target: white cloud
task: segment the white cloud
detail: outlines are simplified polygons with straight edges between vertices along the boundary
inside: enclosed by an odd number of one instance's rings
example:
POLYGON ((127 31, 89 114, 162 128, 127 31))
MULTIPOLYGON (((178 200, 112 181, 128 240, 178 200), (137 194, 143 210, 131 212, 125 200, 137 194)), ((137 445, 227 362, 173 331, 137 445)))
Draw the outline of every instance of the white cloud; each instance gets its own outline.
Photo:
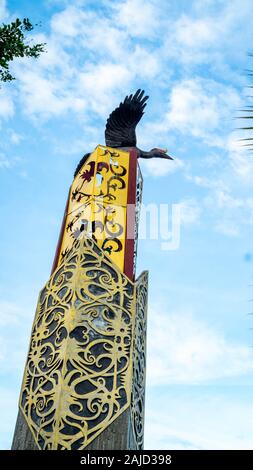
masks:
POLYGON ((216 195, 215 202, 217 205, 217 207, 223 209, 223 208, 230 209, 234 210, 235 209, 243 207, 244 203, 243 199, 237 198, 232 196, 230 192, 226 189, 217 188, 216 191, 216 195))
MULTIPOLYGON (((114 97, 124 88, 130 87, 133 82, 144 80, 154 87, 150 80, 156 79, 158 84, 166 84, 172 72, 171 61, 165 57, 160 44, 166 48, 166 41, 169 41, 168 49, 173 48, 173 34, 177 37, 177 42, 181 48, 176 60, 180 60, 182 49, 182 42, 192 48, 192 41, 203 45, 205 35, 210 36, 215 35, 216 29, 221 30, 221 19, 216 27, 212 27, 217 18, 209 17, 210 27, 206 27, 207 18, 203 16, 196 19, 182 15, 177 22, 170 20, 166 6, 150 0, 127 0, 119 2, 103 4, 105 10, 95 11, 77 0, 52 16, 50 35, 35 34, 33 38, 47 43, 47 53, 42 54, 35 66, 32 60, 20 61, 17 72, 24 109, 28 115, 42 114, 44 119, 69 111, 76 113, 83 113, 91 108, 93 112, 103 115, 112 99, 111 88, 115 86, 114 97), (159 37, 159 43, 148 41, 154 35, 159 37), (175 26, 176 33, 172 33, 175 26)), ((183 130, 198 135, 202 128, 202 120, 209 120, 209 125, 216 129, 220 118, 217 114, 217 97, 213 90, 208 91, 198 88, 200 103, 194 101, 194 84, 188 85, 188 89, 173 89, 171 108, 168 114, 166 126, 175 129, 178 125, 183 130), (178 110, 177 105, 181 91, 186 98, 186 104, 181 102, 178 110), (189 110, 193 107, 193 118, 189 118, 189 110)), ((232 90, 226 92, 222 102, 223 88, 218 97, 223 107, 223 100, 234 99, 232 90)))
POLYGON ((253 200, 249 191, 252 186, 253 160, 250 152, 246 151, 239 139, 241 136, 234 132, 223 137, 223 147, 220 146, 220 156, 215 155, 210 164, 211 171, 207 173, 206 158, 203 159, 203 163, 202 174, 195 174, 191 168, 191 173, 186 173, 186 178, 201 188, 206 189, 206 192, 199 201, 199 204, 211 223, 215 231, 224 235, 232 237, 241 236, 245 228, 253 225, 253 200))
POLYGON ((200 135, 209 126, 213 128, 217 127, 218 121, 218 113, 217 113, 215 100, 213 96, 207 96, 200 84, 193 80, 187 80, 180 84, 178 84, 172 89, 169 106, 169 111, 167 115, 167 119, 169 127, 173 127, 184 133, 191 133, 196 136, 200 135))
MULTIPOLYGON (((1 152, 0 150, 0 170, 1 168, 10 169, 20 166, 25 160, 22 158, 16 155, 13 155, 8 152, 1 152)), ((11 146, 9 145, 10 141, 9 142, 8 140, 7 147, 11 146)))
MULTIPOLYGON (((24 63, 34 74, 37 70, 41 74, 46 72, 50 72, 54 76, 60 77, 60 80, 68 78, 69 80, 73 78, 75 74, 75 70, 73 70, 73 59, 71 55, 63 48, 68 45, 59 37, 52 34, 49 37, 42 33, 38 33, 33 35, 33 40, 37 43, 46 43, 45 47, 45 51, 41 54, 39 58, 35 60, 27 59, 23 60, 19 60, 20 67, 24 67, 24 63)), ((22 74, 20 74, 20 79, 22 79, 22 74)))
POLYGON ((155 159, 141 159, 140 166, 150 175, 156 177, 165 176, 174 172, 182 168, 183 168, 184 164, 183 163, 180 159, 176 159, 172 161, 158 158, 157 159, 153 158, 155 159))
POLYGON ((227 340, 223 335, 202 321, 190 314, 179 312, 168 315, 153 310, 149 316, 149 330, 151 333, 148 339, 148 363, 147 376, 148 384, 156 385, 169 384, 196 384, 211 381, 218 378, 223 378, 244 375, 253 371, 253 354, 251 348, 240 344, 236 344, 227 340))
POLYGON ((82 27, 83 23, 87 18, 88 15, 85 12, 85 10, 79 9, 72 5, 67 7, 67 8, 60 12, 55 14, 52 18, 51 23, 52 31, 60 35, 65 36, 69 36, 72 38, 78 35, 82 27))
POLYGON ((12 130, 11 129, 10 138, 11 143, 15 145, 19 145, 22 140, 24 139, 23 135, 20 134, 12 130))
POLYGON ((253 168, 253 162, 252 153, 248 151, 243 147, 243 143, 239 140, 238 134, 233 134, 229 135, 227 139, 226 146, 229 156, 231 169, 234 175, 244 184, 248 184, 252 185, 253 179, 252 180, 253 168))
POLYGON ((188 179, 191 181, 193 181, 197 186, 205 188, 210 188, 214 189, 218 188, 218 189, 222 188, 223 189, 224 188, 224 184, 222 180, 218 179, 214 179, 203 175, 195 175, 187 174, 186 177, 188 179))
POLYGON ((0 152, 0 168, 10 168, 12 166, 11 163, 10 159, 4 154, 0 152))
POLYGON ((194 2, 193 11, 182 13, 170 26, 170 34, 168 34, 164 47, 164 56, 171 57, 182 63, 184 67, 194 66, 198 64, 204 64, 213 69, 214 73, 225 71, 229 74, 231 73, 224 58, 225 53, 228 57, 232 52, 234 60, 242 61, 242 56, 248 48, 244 45, 250 42, 250 22, 246 20, 250 17, 252 5, 250 0, 241 1, 235 0, 229 2, 219 1, 206 1, 194 2))
POLYGON ((231 87, 225 86, 213 80, 198 78, 182 80, 173 87, 170 96, 169 105, 169 109, 166 116, 166 123, 169 129, 175 129, 183 133, 204 139, 208 139, 209 145, 216 145, 217 141, 212 142, 212 134, 221 128, 224 119, 231 119, 233 110, 239 106, 240 100, 238 93, 231 87))
POLYGON ((0 300, 0 325, 1 327, 5 326, 16 325, 20 324, 25 317, 25 310, 15 303, 8 301, 0 300))
POLYGON ((0 21, 4 21, 8 15, 6 3, 6 0, 0 0, 0 21))
POLYGON ((17 377, 22 373, 26 358, 29 338, 30 335, 33 312, 32 308, 27 309, 11 301, 0 300, 0 319, 1 333, 0 340, 2 356, 0 362, 0 369, 2 374, 8 373, 10 377, 17 377))
POLYGON ((0 426, 0 449, 6 450, 11 448, 11 444, 14 431, 15 427, 15 424, 18 412, 18 403, 19 393, 18 389, 14 391, 12 387, 6 388, 2 386, 0 389, 0 411, 1 415, 0 426))
POLYGON ((14 114, 14 105, 13 100, 11 96, 7 91, 2 88, 0 90, 0 118, 3 119, 7 119, 13 116, 14 114))
POLYGON ((199 221, 202 209, 201 205, 197 200, 190 198, 180 202, 180 219, 181 223, 185 225, 189 225, 197 223, 199 221))
MULTIPOLYGON (((105 18, 101 19, 97 17, 94 17, 89 28, 83 34, 81 41, 83 48, 87 48, 91 51, 98 55, 99 59, 104 58, 102 59, 114 60, 119 63, 123 62, 122 59, 125 54, 124 53, 129 47, 129 39, 126 33, 120 29, 109 20, 105 18)), ((125 58, 126 62, 128 58, 128 53, 125 58)))
POLYGON ((6 355, 6 346, 3 340, 4 339, 0 337, 0 365, 1 363, 4 359, 6 355))
POLYGON ((151 80, 155 78, 159 79, 159 75, 162 70, 163 66, 161 59, 158 53, 147 47, 144 47, 137 44, 133 49, 128 55, 126 59, 126 65, 131 70, 132 77, 136 77, 140 80, 146 79, 151 80))
POLYGON ((115 94, 119 92, 120 89, 128 87, 131 80, 131 74, 127 67, 122 64, 116 64, 108 62, 96 65, 92 64, 87 65, 85 71, 79 75, 80 87, 87 98, 89 106, 93 111, 103 116, 109 109, 112 105, 112 101, 115 94))
POLYGON ((159 23, 158 22, 159 18, 158 13, 157 4, 155 4, 149 0, 127 0, 122 2, 115 5, 116 14, 115 19, 116 23, 123 27, 127 29, 130 35, 134 36, 138 36, 150 39, 160 31, 157 28, 159 23))
POLYGON ((215 227, 215 231, 224 235, 231 237, 235 237, 239 236, 240 232, 240 224, 239 224, 234 220, 221 220, 216 223, 214 229, 215 227))
POLYGON ((121 62, 125 52, 128 47, 128 33, 120 28, 116 21, 112 11, 110 16, 100 15, 98 11, 94 12, 88 9, 84 9, 80 6, 71 6, 53 16, 51 21, 52 35, 55 41, 61 40, 65 46, 69 44, 75 46, 76 37, 78 36, 78 51, 87 50, 90 59, 90 51, 94 52, 97 57, 96 63, 102 58, 112 59, 116 59, 121 62))
MULTIPOLYGON (((241 235, 243 228, 253 224, 253 200, 251 197, 247 197, 240 195, 240 191, 236 191, 233 187, 230 188, 228 184, 224 184, 219 180, 216 184, 210 180, 209 185, 205 185, 204 181, 199 185, 208 188, 208 192, 201 202, 202 207, 210 220, 210 215, 212 215, 214 230, 224 235, 235 237, 241 235)), ((201 177, 197 177, 197 181, 201 181, 201 177)))
POLYGON ((180 44, 182 48, 189 48, 206 49, 209 45, 214 44, 217 39, 217 36, 220 32, 220 24, 217 20, 216 23, 211 17, 203 18, 205 17, 194 19, 184 14, 183 14, 176 23, 175 26, 174 34, 178 43, 180 44))
POLYGON ((240 153, 233 153, 229 156, 231 157, 231 163, 234 171, 237 176, 239 176, 241 180, 245 183, 249 183, 252 185, 253 160, 251 155, 244 154, 244 155, 240 153))
MULTIPOLYGON (((251 450, 253 435, 252 431, 253 411, 252 400, 243 388, 239 391, 229 387, 225 390, 218 387, 197 387, 189 389, 184 387, 174 391, 173 389, 159 396, 159 408, 155 399, 152 408, 146 410, 145 429, 145 448, 149 449, 212 450, 225 450, 246 449, 251 450)), ((152 406, 151 400, 148 405, 152 406)))
POLYGON ((143 40, 144 35, 150 36, 152 31, 156 31, 157 19, 159 15, 159 8, 152 1, 146 2, 139 0, 129 0, 124 2, 105 5, 105 11, 95 11, 79 2, 75 2, 52 16, 50 24, 51 28, 47 35, 36 32, 32 36, 35 42, 46 42, 46 52, 41 54, 39 60, 25 59, 15 60, 13 67, 20 93, 19 97, 24 111, 27 115, 41 117, 45 120, 68 112, 86 115, 87 124, 93 121, 94 115, 104 116, 110 111, 114 102, 118 105, 118 100, 123 98, 121 90, 134 91, 133 84, 136 80, 139 87, 141 82, 159 78, 164 65, 155 45, 143 40))
POLYGON ((38 115, 45 118, 54 115, 60 115, 70 110, 76 112, 84 111, 85 105, 83 98, 71 92, 67 86, 64 90, 63 83, 55 78, 46 78, 30 69, 25 72, 23 72, 20 85, 21 93, 21 99, 24 103, 25 113, 32 115, 38 115))

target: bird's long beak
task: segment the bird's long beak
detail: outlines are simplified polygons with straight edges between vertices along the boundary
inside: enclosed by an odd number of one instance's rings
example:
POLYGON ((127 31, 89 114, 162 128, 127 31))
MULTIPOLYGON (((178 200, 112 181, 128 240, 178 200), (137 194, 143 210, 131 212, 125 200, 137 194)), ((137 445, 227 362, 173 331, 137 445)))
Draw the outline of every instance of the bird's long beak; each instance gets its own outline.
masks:
POLYGON ((161 155, 161 158, 170 159, 170 160, 174 160, 174 158, 173 158, 167 154, 167 149, 163 149, 159 148, 159 150, 165 155, 161 155))
POLYGON ((165 153, 164 158, 171 160, 173 160, 175 159, 170 156, 166 154, 165 153))

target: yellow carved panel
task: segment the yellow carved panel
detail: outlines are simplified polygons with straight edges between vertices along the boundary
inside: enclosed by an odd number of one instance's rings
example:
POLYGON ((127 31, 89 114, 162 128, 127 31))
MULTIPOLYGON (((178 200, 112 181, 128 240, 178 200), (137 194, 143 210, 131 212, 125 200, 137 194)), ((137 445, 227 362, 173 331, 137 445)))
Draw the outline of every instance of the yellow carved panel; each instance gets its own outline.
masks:
POLYGON ((126 233, 126 218, 128 195, 129 163, 130 153, 119 150, 111 149, 107 147, 98 146, 85 163, 75 178, 71 187, 68 207, 68 211, 58 264, 64 258, 73 245, 74 240, 79 239, 85 234, 93 237, 98 244, 118 267, 123 270, 124 266, 126 233))

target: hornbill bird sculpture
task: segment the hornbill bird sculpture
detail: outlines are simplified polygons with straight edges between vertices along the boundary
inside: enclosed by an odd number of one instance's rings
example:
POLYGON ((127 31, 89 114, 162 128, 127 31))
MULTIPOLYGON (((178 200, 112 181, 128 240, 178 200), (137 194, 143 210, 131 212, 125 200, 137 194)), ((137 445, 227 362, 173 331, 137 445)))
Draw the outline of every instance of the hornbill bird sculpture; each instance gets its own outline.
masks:
MULTIPOLYGON (((143 151, 137 147, 136 133, 135 130, 137 125, 144 113, 144 109, 147 103, 149 97, 145 95, 144 90, 138 89, 134 95, 133 94, 126 96, 123 102, 112 112, 107 120, 105 132, 105 138, 106 146, 123 150, 129 150, 134 147, 137 151, 137 156, 140 158, 162 158, 172 160, 174 159, 166 153, 167 149, 154 148, 149 151, 143 151)), ((83 156, 76 169, 74 176, 76 176, 79 171, 89 156, 90 154, 88 153, 83 156)))

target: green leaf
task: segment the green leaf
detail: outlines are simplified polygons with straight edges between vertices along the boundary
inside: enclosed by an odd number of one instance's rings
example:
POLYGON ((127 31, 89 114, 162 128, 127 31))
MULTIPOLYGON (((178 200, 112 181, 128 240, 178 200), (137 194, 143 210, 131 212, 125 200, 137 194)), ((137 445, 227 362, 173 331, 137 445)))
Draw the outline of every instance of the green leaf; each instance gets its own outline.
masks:
POLYGON ((42 52, 45 52, 46 43, 40 43, 31 45, 27 44, 25 33, 30 31, 34 28, 28 17, 21 20, 18 18, 9 24, 3 24, 0 27, 0 81, 6 82, 14 80, 14 78, 9 71, 9 64, 14 58, 23 57, 27 57, 38 58, 42 52))

